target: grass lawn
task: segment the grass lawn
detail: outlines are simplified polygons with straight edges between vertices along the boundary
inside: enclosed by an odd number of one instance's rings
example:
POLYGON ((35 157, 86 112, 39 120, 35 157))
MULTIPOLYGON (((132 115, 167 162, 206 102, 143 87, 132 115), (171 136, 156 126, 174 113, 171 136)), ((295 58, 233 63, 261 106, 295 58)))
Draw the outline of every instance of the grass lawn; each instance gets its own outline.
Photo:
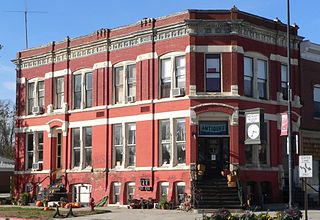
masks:
MULTIPOLYGON (((43 220, 52 219, 55 212, 55 209, 54 209, 47 211, 42 210, 44 209, 39 208, 35 208, 25 207, 27 208, 21 207, 0 207, 0 217, 13 217, 22 218, 39 219, 43 220)), ((96 210, 93 212, 87 209, 73 209, 73 212, 75 216, 83 216, 88 215, 105 213, 111 211, 105 210, 96 210)), ((60 214, 65 215, 68 213, 68 209, 59 209, 60 213, 60 214)))

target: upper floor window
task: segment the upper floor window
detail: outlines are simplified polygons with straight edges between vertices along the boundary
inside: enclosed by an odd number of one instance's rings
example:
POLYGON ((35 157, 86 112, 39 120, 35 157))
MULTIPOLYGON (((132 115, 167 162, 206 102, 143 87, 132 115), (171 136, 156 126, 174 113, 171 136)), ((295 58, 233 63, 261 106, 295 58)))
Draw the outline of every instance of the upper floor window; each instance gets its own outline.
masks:
POLYGON ((244 95, 248 97, 252 97, 262 99, 267 99, 268 87, 268 74, 267 61, 259 58, 253 57, 246 57, 248 56, 244 57, 244 95))
POLYGON ((126 62, 119 64, 114 68, 114 100, 115 104, 127 102, 134 102, 136 98, 136 65, 131 62, 128 63, 126 62))
POLYGON ((113 125, 113 161, 114 161, 113 165, 114 167, 129 166, 135 166, 136 164, 136 124, 134 123, 131 123, 127 124, 117 124, 113 125))
POLYGON ((185 162, 186 138, 186 134, 185 119, 167 119, 165 120, 161 120, 159 125, 160 127, 159 135, 160 139, 160 165, 167 165, 184 164, 185 162))
POLYGON ((64 104, 64 78, 62 77, 57 77, 59 78, 55 78, 55 108, 57 109, 61 109, 62 107, 63 102, 64 104))
POLYGON ((73 167, 78 167, 82 169, 82 168, 91 167, 92 165, 92 128, 90 127, 85 127, 83 128, 73 128, 72 131, 72 153, 73 151, 72 157, 72 161, 73 167))
POLYGON ((93 89, 92 82, 92 73, 90 72, 81 71, 81 72, 74 74, 73 79, 73 108, 76 109, 87 108, 92 107, 92 87, 93 89))
POLYGON ((26 169, 32 169, 34 163, 42 163, 43 159, 43 152, 44 138, 42 130, 41 132, 27 133, 26 140, 27 140, 26 143, 26 169))
POLYGON ((288 100, 288 74, 287 65, 281 65, 281 91, 283 99, 284 100, 288 100))
POLYGON ((205 61, 205 65, 206 77, 205 75, 206 83, 206 92, 221 92, 221 64, 220 55, 214 54, 207 54, 206 57, 205 61))
POLYGON ((320 118, 320 85, 318 84, 319 85, 315 85, 314 88, 314 117, 320 118))
POLYGON ((185 57, 184 55, 176 54, 178 55, 173 54, 169 54, 160 59, 160 69, 161 73, 160 78, 160 88, 161 98, 165 98, 181 96, 185 95, 185 88, 186 62, 185 57))
POLYGON ((27 93, 28 97, 27 98, 28 101, 27 106, 28 114, 40 114, 44 112, 44 98, 45 94, 44 85, 44 81, 42 80, 32 80, 32 81, 28 83, 28 89, 27 93))

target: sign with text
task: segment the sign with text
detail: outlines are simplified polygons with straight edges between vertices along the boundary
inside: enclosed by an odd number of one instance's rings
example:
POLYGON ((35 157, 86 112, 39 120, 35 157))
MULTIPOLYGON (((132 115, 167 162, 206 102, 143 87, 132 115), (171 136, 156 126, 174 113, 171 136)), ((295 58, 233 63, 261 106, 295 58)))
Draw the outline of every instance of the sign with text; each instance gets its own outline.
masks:
POLYGON ((245 112, 245 144, 252 145, 259 145, 263 143, 264 143, 264 113, 263 109, 257 108, 253 109, 247 109, 245 112))
POLYGON ((312 155, 300 155, 299 158, 299 177, 302 178, 308 178, 312 177, 312 170, 313 172, 312 165, 312 155))
POLYGON ((200 121, 199 124, 199 136, 207 136, 224 135, 228 135, 228 122, 226 121, 200 121))

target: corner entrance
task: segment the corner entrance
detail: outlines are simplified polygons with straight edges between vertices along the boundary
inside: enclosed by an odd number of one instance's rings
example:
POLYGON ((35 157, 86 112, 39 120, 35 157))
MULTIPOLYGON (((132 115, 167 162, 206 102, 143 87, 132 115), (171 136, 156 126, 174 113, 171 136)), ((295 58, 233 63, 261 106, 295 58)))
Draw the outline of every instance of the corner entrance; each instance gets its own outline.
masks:
POLYGON ((229 169, 229 139, 228 137, 224 137, 220 138, 214 137, 216 138, 199 138, 199 157, 198 159, 200 164, 201 164, 205 165, 205 169, 204 176, 205 179, 211 179, 216 177, 221 177, 221 171, 224 169, 229 169))
POLYGON ((203 179, 208 180, 221 177, 221 171, 224 169, 229 169, 229 163, 230 149, 229 145, 228 122, 226 121, 202 121, 199 123, 198 156, 198 162, 205 171, 203 173, 203 179))

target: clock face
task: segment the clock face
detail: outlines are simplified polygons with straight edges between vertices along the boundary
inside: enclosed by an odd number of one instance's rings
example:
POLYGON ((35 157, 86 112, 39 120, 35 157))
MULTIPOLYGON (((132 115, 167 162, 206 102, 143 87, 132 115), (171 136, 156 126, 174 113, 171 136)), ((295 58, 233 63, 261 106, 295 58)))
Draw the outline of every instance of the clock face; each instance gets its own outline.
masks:
POLYGON ((258 125, 256 124, 252 124, 248 126, 247 133, 249 138, 251 139, 255 139, 259 136, 260 132, 260 129, 258 125))

